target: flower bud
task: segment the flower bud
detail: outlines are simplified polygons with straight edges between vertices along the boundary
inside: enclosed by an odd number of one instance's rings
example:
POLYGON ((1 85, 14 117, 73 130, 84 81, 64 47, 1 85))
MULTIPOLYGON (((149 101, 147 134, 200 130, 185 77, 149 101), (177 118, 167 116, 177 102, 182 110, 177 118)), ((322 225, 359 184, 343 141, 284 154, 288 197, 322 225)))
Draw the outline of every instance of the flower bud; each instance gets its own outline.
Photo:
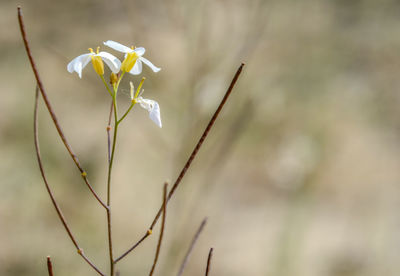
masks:
POLYGON ((118 76, 114 73, 112 72, 110 76, 110 84, 114 85, 115 84, 116 84, 118 80, 118 76))

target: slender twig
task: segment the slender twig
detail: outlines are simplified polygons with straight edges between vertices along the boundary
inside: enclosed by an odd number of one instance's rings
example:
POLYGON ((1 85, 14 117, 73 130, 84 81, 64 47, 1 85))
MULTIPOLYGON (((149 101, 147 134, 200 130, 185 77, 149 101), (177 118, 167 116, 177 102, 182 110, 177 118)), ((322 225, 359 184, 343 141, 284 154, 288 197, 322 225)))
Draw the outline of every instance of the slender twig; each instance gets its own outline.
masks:
POLYGON ((47 256, 47 264, 48 272, 49 276, 54 276, 53 272, 52 263, 50 256, 47 256))
POLYGON ((125 117, 127 116, 135 104, 135 102, 132 102, 130 106, 123 115, 118 121, 118 124, 122 122, 125 117))
POLYGON ((114 263, 116 263, 120 261, 122 259, 132 251, 143 242, 146 238, 152 234, 152 229, 148 229, 141 239, 138 241, 129 249, 119 257, 116 259, 115 259, 114 263))
MULTIPOLYGON (((241 63, 234 76, 226 92, 217 109, 212 117, 209 122, 207 126, 199 140, 183 168, 176 180, 168 195, 168 201, 172 196, 179 185, 197 154, 207 136, 208 136, 209 132, 214 124, 221 111, 233 89, 245 63, 241 63)), ((159 218, 162 210, 162 208, 160 208, 150 227, 151 229, 155 225, 159 218)))
POLYGON ((206 224, 207 220, 207 218, 204 218, 202 222, 194 236, 184 258, 179 270, 177 274, 177 276, 181 276, 184 270, 195 245, 198 239, 206 224))
POLYGON ((165 227, 166 214, 167 196, 167 189, 168 183, 164 183, 163 196, 163 210, 162 221, 159 239, 158 242, 155 256, 154 260, 149 276, 152 276, 156 266, 158 259, 161 247, 163 236, 164 231, 165 227))
POLYGON ((210 250, 208 256, 206 270, 205 276, 208 276, 209 274, 209 273, 211 266, 211 261, 213 253, 213 248, 210 248, 210 250))
POLYGON ((111 177, 115 152, 117 138, 118 128, 118 112, 116 100, 116 94, 117 90, 114 86, 113 102, 114 118, 114 131, 111 151, 111 155, 108 168, 107 187, 107 207, 108 205, 107 214, 107 218, 108 240, 109 250, 110 272, 110 276, 114 276, 114 266, 115 264, 113 254, 112 230, 111 217, 111 177))
MULTIPOLYGON (((203 133, 184 166, 177 178, 172 188, 169 193, 167 198, 167 202, 169 201, 182 180, 202 145, 207 136, 214 124, 221 111, 233 89, 245 64, 241 63, 234 76, 226 92, 217 109, 212 117, 209 122, 203 133)), ((127 255, 140 244, 149 236, 148 232, 151 231, 157 222, 162 212, 162 205, 145 235, 137 242, 120 256, 115 261, 119 261, 127 255)))
POLYGON ((82 249, 80 247, 71 231, 65 218, 58 204, 55 199, 54 195, 48 183, 43 166, 40 151, 39 143, 38 124, 38 110, 39 92, 39 88, 37 85, 35 94, 34 115, 34 139, 35 149, 39 167, 44 183, 53 205, 56 210, 57 214, 63 225, 67 233, 78 252, 78 254, 82 256, 85 261, 96 271, 101 275, 105 275, 84 255, 84 254, 82 249))
POLYGON ((77 157, 73 151, 66 138, 58 122, 58 120, 49 101, 42 82, 37 69, 36 64, 33 58, 27 38, 23 18, 21 7, 18 7, 18 17, 21 34, 28 57, 34 74, 36 79, 37 85, 39 86, 42 97, 49 112, 54 124, 61 139, 63 143, 70 155, 81 174, 86 184, 91 192, 100 204, 106 209, 108 208, 106 204, 102 201, 93 188, 90 184, 88 180, 86 171, 83 169, 77 157))
POLYGON ((107 141, 108 157, 108 161, 110 164, 111 156, 111 139, 110 134, 111 126, 111 122, 113 111, 113 101, 111 101, 109 117, 107 126, 106 131, 107 129, 107 141))

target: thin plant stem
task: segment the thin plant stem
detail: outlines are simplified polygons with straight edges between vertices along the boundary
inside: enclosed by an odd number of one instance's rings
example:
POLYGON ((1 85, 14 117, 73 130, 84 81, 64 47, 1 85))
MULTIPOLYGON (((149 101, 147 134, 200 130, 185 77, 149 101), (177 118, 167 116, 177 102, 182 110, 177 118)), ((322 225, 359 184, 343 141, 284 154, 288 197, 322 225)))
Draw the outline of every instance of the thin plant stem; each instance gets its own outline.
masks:
POLYGON ((34 141, 36 154, 40 171, 47 191, 58 216, 62 223, 67 233, 75 247, 79 255, 81 255, 84 260, 97 272, 101 275, 105 276, 84 254, 82 249, 81 249, 69 227, 69 226, 58 204, 55 199, 54 195, 48 183, 47 179, 42 162, 39 144, 38 121, 38 112, 39 92, 39 88, 37 85, 35 94, 34 115, 34 141))
MULTIPOLYGON (((215 112, 209 122, 203 133, 192 152, 177 178, 174 184, 167 197, 167 201, 169 201, 185 175, 191 164, 209 133, 221 111, 232 91, 240 75, 245 64, 241 63, 234 76, 224 96, 215 112)), ((162 212, 162 206, 157 213, 150 226, 148 231, 139 240, 119 257, 116 260, 116 262, 120 260, 126 256, 131 252, 146 239, 149 235, 149 231, 151 231, 159 219, 162 212)))
POLYGON ((111 136, 110 132, 111 128, 111 122, 113 111, 113 101, 111 101, 110 107, 110 111, 108 121, 107 128, 106 126, 107 134, 107 140, 108 158, 108 163, 110 163, 111 157, 111 136))
MULTIPOLYGON (((142 87, 144 82, 146 78, 144 76, 139 84, 139 85, 135 94, 134 96, 133 93, 133 86, 130 88, 132 89, 131 94, 131 104, 130 106, 120 119, 118 120, 118 124, 123 121, 123 120, 129 113, 135 104, 137 103, 136 100, 138 97, 140 93, 141 87, 142 87)), ((118 84, 119 86, 119 81, 118 84)))
POLYGON ((148 229, 141 239, 135 243, 132 247, 123 254, 117 258, 116 258, 114 262, 116 263, 118 262, 126 256, 138 246, 149 236, 152 234, 152 229, 148 229))
POLYGON ((162 221, 159 239, 158 242, 155 256, 154 260, 149 276, 152 276, 154 271, 157 264, 158 259, 161 247, 163 237, 165 226, 166 217, 166 213, 167 207, 166 209, 167 201, 167 189, 168 183, 164 183, 163 196, 163 206, 162 221))
POLYGON ((50 256, 47 256, 47 267, 49 276, 54 276, 53 272, 52 263, 50 256))
POLYGON ((80 172, 83 179, 89 189, 93 195, 102 206, 107 210, 107 205, 103 202, 90 184, 86 172, 82 167, 77 157, 73 151, 66 138, 63 132, 53 109, 48 98, 46 93, 42 82, 37 69, 36 64, 34 60, 32 55, 27 37, 23 20, 22 9, 18 6, 17 10, 18 18, 21 34, 26 51, 34 74, 43 99, 52 119, 54 124, 61 139, 76 166, 80 172))
MULTIPOLYGON (((107 185, 107 218, 108 240, 109 250, 110 272, 110 276, 114 276, 114 270, 115 264, 113 254, 112 226, 111 219, 111 180, 115 151, 117 139, 118 127, 120 122, 118 119, 117 95, 118 88, 121 81, 124 75, 124 71, 120 77, 116 85, 113 85, 112 101, 114 114, 114 129, 112 145, 111 150, 111 156, 109 162, 108 170, 107 185)), ((109 88, 105 82, 106 87, 109 88)))
POLYGON ((112 92, 108 86, 107 82, 105 80, 103 75, 99 75, 101 79, 103 82, 103 83, 105 86, 111 97, 113 97, 113 93, 112 92))
POLYGON ((211 261, 213 253, 213 248, 210 248, 210 250, 208 256, 206 270, 205 276, 208 276, 209 274, 209 273, 211 266, 211 261))
POLYGON ((137 102, 132 102, 130 106, 120 119, 118 120, 118 124, 122 122, 122 121, 129 113, 135 104, 137 102))
POLYGON ((118 120, 116 98, 116 93, 114 89, 113 101, 114 117, 114 130, 112 146, 111 152, 111 156, 108 168, 107 189, 107 207, 108 205, 107 214, 107 218, 108 240, 109 250, 110 270, 110 275, 113 276, 114 274, 114 266, 113 249, 112 236, 111 213, 111 176, 115 151, 116 143, 118 128, 118 120))
POLYGON ((201 224, 195 234, 187 251, 179 270, 177 274, 177 276, 181 276, 185 268, 191 254, 198 239, 206 224, 207 220, 207 218, 204 218, 201 224))

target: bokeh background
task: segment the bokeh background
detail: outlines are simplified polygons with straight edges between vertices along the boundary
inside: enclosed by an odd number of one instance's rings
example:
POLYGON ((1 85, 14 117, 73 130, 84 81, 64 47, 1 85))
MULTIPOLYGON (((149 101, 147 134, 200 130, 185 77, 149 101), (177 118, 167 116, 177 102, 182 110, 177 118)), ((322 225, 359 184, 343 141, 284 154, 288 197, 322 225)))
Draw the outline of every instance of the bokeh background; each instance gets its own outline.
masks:
MULTIPOLYGON (((165 238, 156 275, 175 275, 192 238, 202 219, 207 216, 208 221, 183 275, 203 275, 209 247, 215 248, 211 275, 317 276, 400 275, 400 127, 400 30, 400 3, 394 0, 311 0, 289 1, 267 0, 224 0, 88 1, 0 0, 0 75, 1 89, 0 112, 0 275, 46 275, 45 256, 52 255, 56 275, 97 275, 79 257, 56 216, 40 177, 33 146, 32 118, 35 83, 19 34, 16 13, 17 3, 22 6, 31 47, 47 91, 64 130, 96 190, 105 199, 106 185, 106 127, 110 98, 91 66, 85 69, 82 80, 66 71, 66 65, 73 58, 109 39, 146 48, 146 57, 163 70, 156 74, 145 67, 145 97, 157 100, 161 107, 163 128, 159 129, 150 121, 145 110, 136 107, 122 125, 118 142, 112 195, 115 254, 119 255, 144 233, 160 205, 163 181, 175 179, 223 94, 239 64, 244 61, 246 65, 232 96, 169 206, 165 238)), ((40 115, 41 147, 48 178, 71 226, 85 252, 104 271, 108 270, 105 213, 91 196, 59 139, 45 108, 41 104, 40 115)), ((119 264, 121 275, 146 275, 150 270, 159 230, 157 226, 153 236, 119 264)), ((129 104, 128 79, 138 83, 139 77, 130 76, 123 82, 119 102, 122 109, 129 104)))

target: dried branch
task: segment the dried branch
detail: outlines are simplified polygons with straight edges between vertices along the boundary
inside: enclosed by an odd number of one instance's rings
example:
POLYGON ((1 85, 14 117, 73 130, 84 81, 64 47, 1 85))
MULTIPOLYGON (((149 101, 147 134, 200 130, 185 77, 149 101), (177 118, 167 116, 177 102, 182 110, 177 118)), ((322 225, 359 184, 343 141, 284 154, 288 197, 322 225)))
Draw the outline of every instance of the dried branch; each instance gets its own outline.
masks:
POLYGON ((102 201, 88 181, 87 174, 81 165, 77 157, 73 151, 66 138, 58 122, 58 120, 49 101, 42 82, 37 69, 36 64, 33 58, 28 41, 23 20, 22 10, 21 7, 18 7, 18 17, 21 34, 28 57, 39 88, 43 99, 52 119, 54 124, 61 139, 63 143, 81 174, 81 175, 90 191, 101 205, 106 209, 108 209, 107 205, 102 201))
POLYGON ((80 247, 71 231, 67 222, 58 204, 55 199, 54 195, 48 183, 43 166, 41 156, 39 144, 38 123, 38 112, 39 92, 39 88, 37 85, 35 94, 34 115, 34 141, 36 154, 40 171, 46 188, 54 207, 56 210, 57 214, 63 225, 67 233, 75 247, 79 255, 81 255, 84 260, 96 271, 101 275, 105 276, 84 254, 82 249, 80 247))
MULTIPOLYGON (((206 138, 214 124, 222 109, 231 93, 240 75, 245 64, 241 63, 234 76, 224 96, 215 112, 209 122, 202 135, 196 145, 191 154, 180 173, 177 178, 172 188, 169 193, 167 198, 167 202, 169 201, 182 180, 206 138)), ((162 205, 145 235, 129 249, 119 257, 117 258, 115 262, 119 261, 127 255, 145 240, 150 234, 153 228, 157 222, 162 212, 162 205)))
POLYGON ((163 200, 163 209, 162 222, 159 239, 158 242, 155 256, 154 260, 149 276, 152 276, 156 266, 158 259, 161 247, 165 225, 166 215, 167 196, 167 189, 168 183, 165 183, 164 185, 163 200))
POLYGON ((49 276, 54 276, 53 271, 52 264, 50 256, 47 256, 47 264, 48 272, 49 276))
POLYGON ((195 245, 198 239, 206 224, 207 220, 207 218, 204 218, 202 222, 194 236, 192 240, 189 248, 186 254, 178 272, 177 276, 181 276, 184 270, 195 245))
POLYGON ((211 261, 213 253, 213 248, 210 248, 209 254, 208 255, 207 264, 205 276, 208 276, 209 274, 209 273, 211 266, 211 261))

